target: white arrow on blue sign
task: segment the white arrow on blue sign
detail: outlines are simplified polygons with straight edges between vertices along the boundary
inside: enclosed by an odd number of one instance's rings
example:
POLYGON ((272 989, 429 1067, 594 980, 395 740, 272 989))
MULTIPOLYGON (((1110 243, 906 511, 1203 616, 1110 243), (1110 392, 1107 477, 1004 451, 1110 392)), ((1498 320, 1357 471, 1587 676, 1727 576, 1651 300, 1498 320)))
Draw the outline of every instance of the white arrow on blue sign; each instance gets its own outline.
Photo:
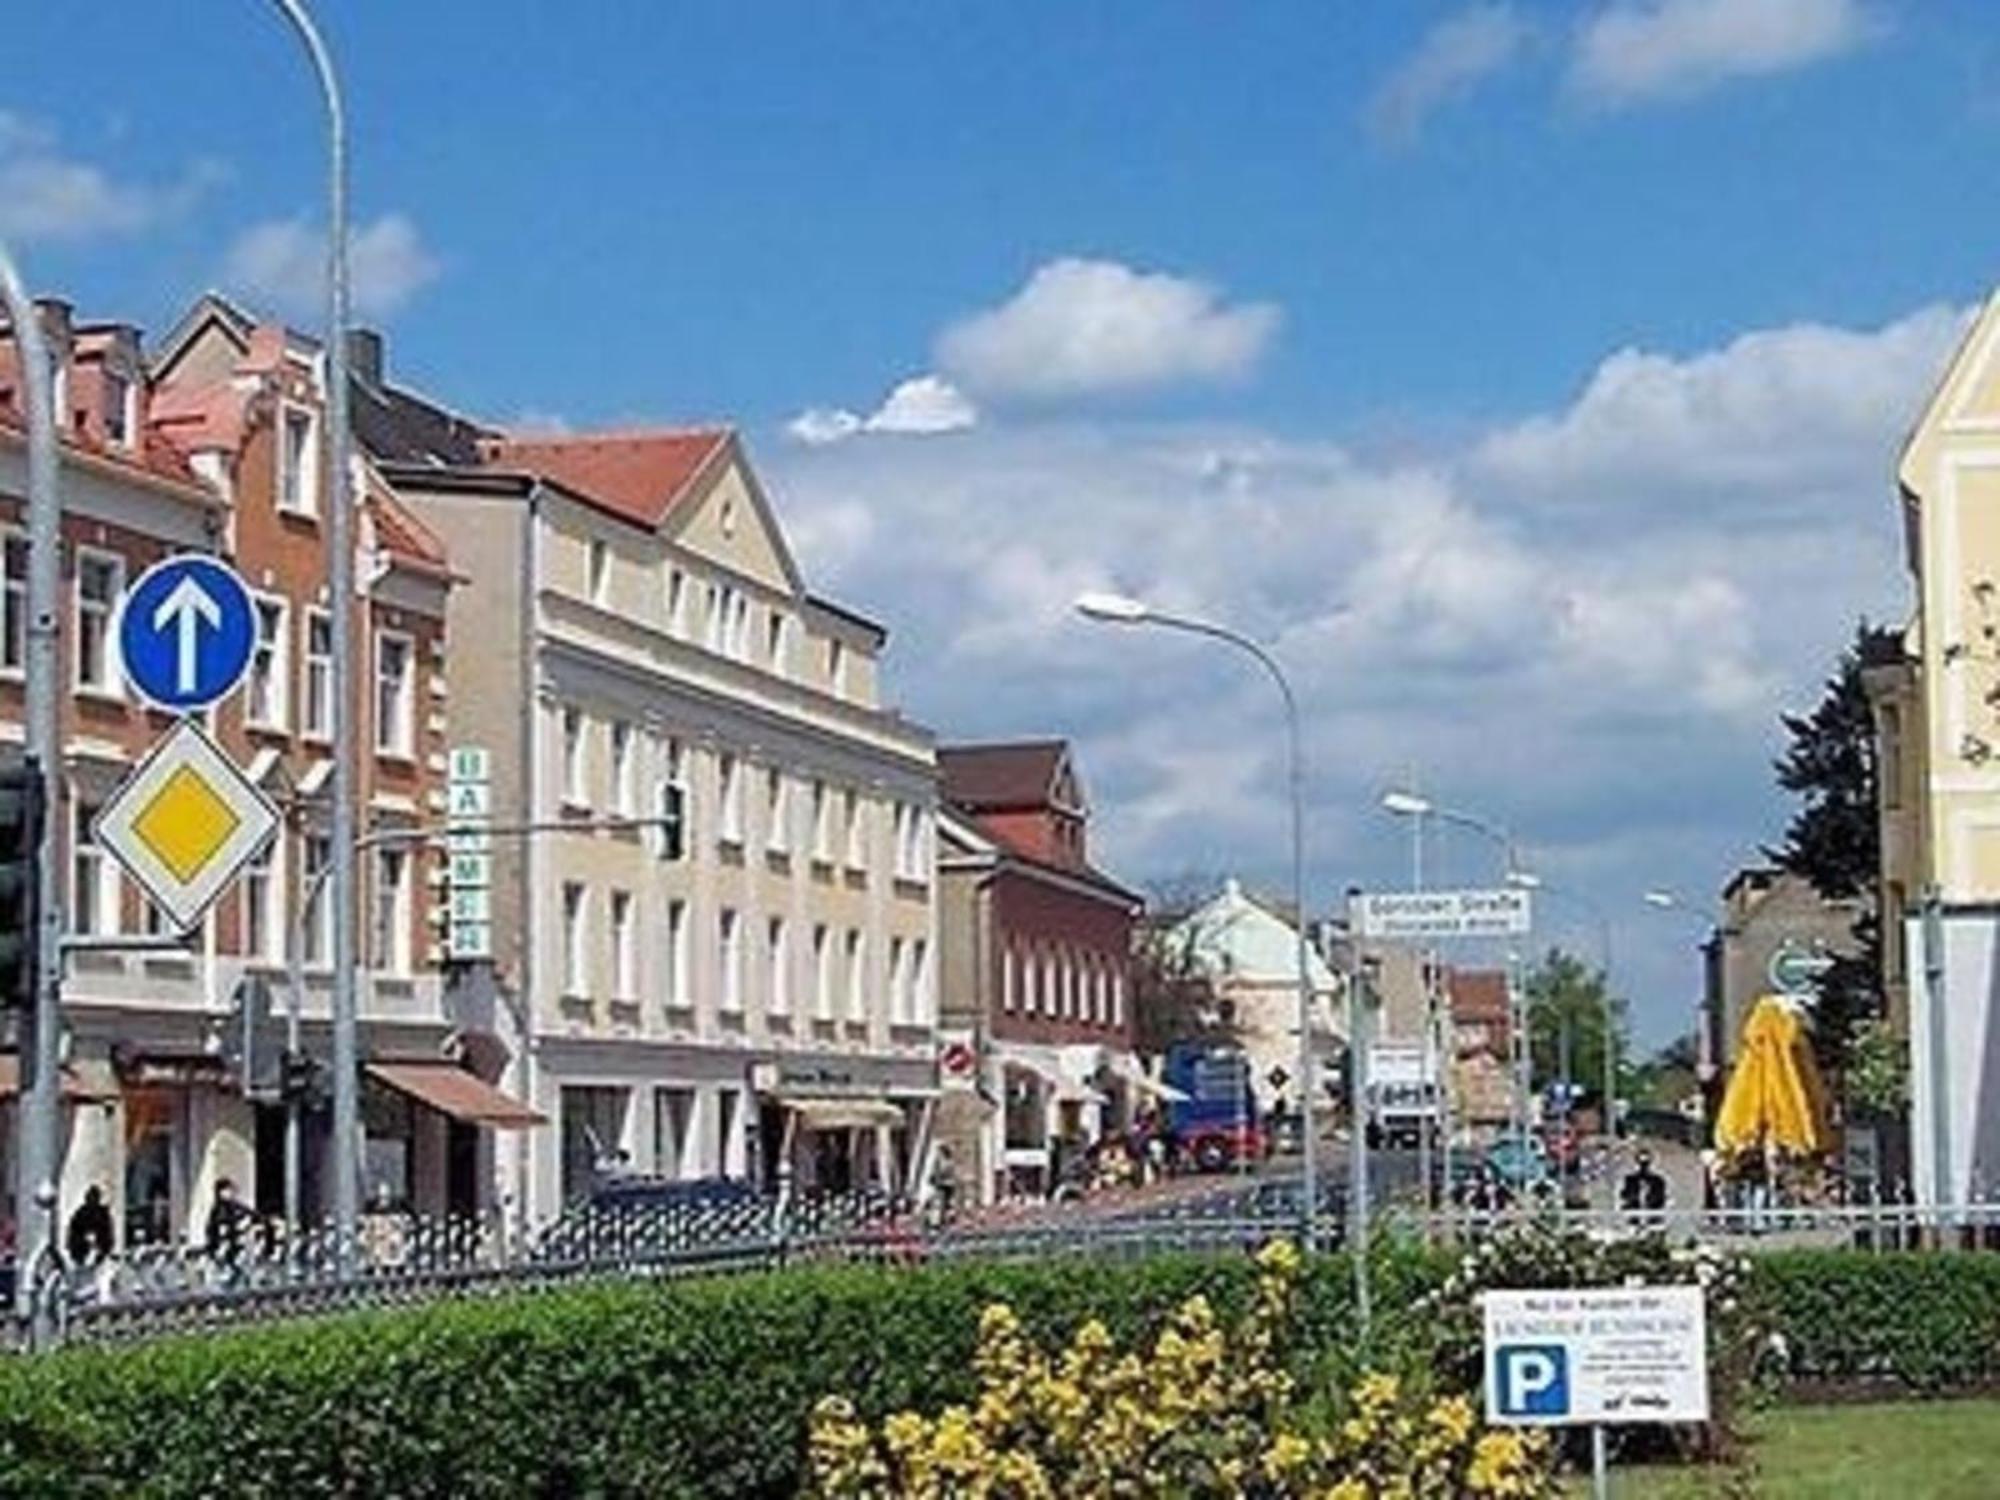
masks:
POLYGON ((125 594, 116 634, 125 676, 149 701, 178 713, 202 709, 229 693, 243 678, 256 642, 256 617, 249 591, 237 571, 218 559, 200 554, 168 558, 147 569, 125 594))

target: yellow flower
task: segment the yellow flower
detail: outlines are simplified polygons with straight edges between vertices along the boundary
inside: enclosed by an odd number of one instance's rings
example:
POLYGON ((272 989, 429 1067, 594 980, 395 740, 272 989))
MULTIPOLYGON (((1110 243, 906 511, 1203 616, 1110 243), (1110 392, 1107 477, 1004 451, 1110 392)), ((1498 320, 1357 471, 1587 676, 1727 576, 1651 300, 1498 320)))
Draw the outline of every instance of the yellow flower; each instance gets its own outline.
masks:
POLYGON ((1322 1493, 1320 1500, 1370 1500, 1369 1492, 1365 1484, 1360 1480, 1350 1477, 1341 1480, 1322 1493))
POLYGON ((1296 1274, 1302 1265, 1302 1257, 1296 1244, 1287 1238, 1277 1238, 1268 1242, 1256 1255, 1256 1264, 1265 1272, 1288 1278, 1296 1274))
POLYGON ((1430 1425, 1438 1435, 1453 1446, 1464 1443, 1473 1431, 1475 1416, 1470 1400, 1462 1396, 1453 1396, 1440 1401, 1432 1407, 1429 1416, 1430 1425))
POLYGON ((1366 1376, 1354 1387, 1353 1397, 1356 1404, 1364 1413, 1379 1414, 1394 1408, 1401 1394, 1400 1379, 1392 1374, 1376 1372, 1366 1376))
POLYGON ((1304 1469, 1312 1459, 1312 1446, 1303 1438, 1294 1433, 1280 1432, 1274 1438, 1263 1454, 1262 1464, 1265 1475, 1274 1482, 1282 1482, 1290 1476, 1304 1469))

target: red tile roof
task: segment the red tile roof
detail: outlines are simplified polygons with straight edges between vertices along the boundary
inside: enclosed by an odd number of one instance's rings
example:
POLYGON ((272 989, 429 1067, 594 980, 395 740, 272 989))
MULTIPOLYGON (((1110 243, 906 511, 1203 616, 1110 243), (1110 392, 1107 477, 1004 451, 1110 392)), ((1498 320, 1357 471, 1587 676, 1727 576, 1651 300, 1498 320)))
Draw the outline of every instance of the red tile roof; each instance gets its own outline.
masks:
POLYGON ((185 453, 211 449, 235 452, 241 444, 253 395, 224 381, 197 386, 171 380, 155 387, 148 402, 148 423, 163 439, 185 453))
POLYGON ((1495 970, 1470 970, 1452 969, 1448 981, 1450 1012, 1456 1024, 1484 1024, 1505 1027, 1510 1013, 1506 973, 1495 970))
POLYGON ((392 557, 433 572, 449 572, 449 558, 442 539, 392 495, 372 483, 366 498, 367 515, 378 542, 392 557))
MULTIPOLYGON (((149 429, 145 433, 140 448, 136 451, 108 444, 94 435, 68 430, 59 433, 60 446, 64 449, 171 482, 183 487, 208 491, 209 487, 192 469, 184 452, 164 436, 149 429)), ((24 421, 10 394, 0 400, 0 427, 24 441, 24 421)))
POLYGON ((482 455, 489 465, 527 470, 584 496, 614 515, 648 528, 657 526, 690 488, 693 482, 733 440, 730 429, 660 429, 588 435, 537 437, 505 436, 481 443, 482 455))
POLYGON ((1048 805, 1055 776, 1067 746, 1060 740, 940 747, 937 754, 944 798, 952 804, 973 812, 1007 808, 1040 808, 1048 805))

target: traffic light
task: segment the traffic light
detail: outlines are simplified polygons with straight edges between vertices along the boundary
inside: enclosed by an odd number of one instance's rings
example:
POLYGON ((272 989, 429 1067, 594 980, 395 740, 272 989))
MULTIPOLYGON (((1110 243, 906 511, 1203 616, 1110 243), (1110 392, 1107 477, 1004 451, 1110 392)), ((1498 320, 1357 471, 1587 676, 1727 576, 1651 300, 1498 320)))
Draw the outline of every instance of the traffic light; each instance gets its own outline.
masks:
POLYGON ((317 1103, 321 1092, 321 1065, 306 1052, 287 1049, 281 1050, 279 1058, 279 1089, 281 1097, 287 1102, 296 1101, 309 1108, 317 1103))
POLYGON ((0 1006, 26 1006, 33 1002, 39 929, 38 887, 45 826, 44 784, 38 768, 31 762, 17 761, 0 767, 0 1006))
POLYGON ((659 857, 666 861, 678 861, 684 857, 685 837, 685 796, 683 787, 677 781, 666 781, 659 786, 659 857))

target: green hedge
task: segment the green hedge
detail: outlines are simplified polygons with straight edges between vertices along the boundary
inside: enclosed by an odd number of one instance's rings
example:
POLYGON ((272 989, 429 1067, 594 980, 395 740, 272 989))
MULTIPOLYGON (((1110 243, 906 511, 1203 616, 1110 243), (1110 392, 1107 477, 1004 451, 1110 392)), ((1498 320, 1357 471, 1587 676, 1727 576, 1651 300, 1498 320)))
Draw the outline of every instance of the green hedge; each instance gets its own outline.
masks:
MULTIPOLYGON (((1053 1261, 1035 1265, 951 1265, 896 1271, 841 1266, 662 1285, 605 1285, 374 1314, 0 1363, 0 1494, 319 1496, 792 1495, 799 1479, 805 1411, 820 1394, 846 1392, 870 1415, 966 1395, 978 1309, 995 1298, 1009 1301, 1038 1335, 1054 1338, 1099 1315, 1124 1339, 1148 1329, 1191 1291, 1206 1291, 1225 1311, 1242 1306, 1254 1278, 1246 1258, 1165 1256, 1137 1262, 1053 1261)), ((1923 1392, 1990 1382, 2000 1364, 2000 1256, 1780 1252, 1757 1259, 1749 1294, 1784 1336, 1794 1371, 1816 1379, 1885 1381, 1923 1392)), ((1409 1310, 1449 1269, 1449 1260, 1412 1250, 1384 1252, 1377 1263, 1374 1362, 1405 1366, 1431 1358, 1436 1333, 1409 1310)), ((1312 1379, 1339 1382, 1356 1368, 1348 1262, 1334 1257, 1307 1268, 1301 1347, 1312 1379)))

